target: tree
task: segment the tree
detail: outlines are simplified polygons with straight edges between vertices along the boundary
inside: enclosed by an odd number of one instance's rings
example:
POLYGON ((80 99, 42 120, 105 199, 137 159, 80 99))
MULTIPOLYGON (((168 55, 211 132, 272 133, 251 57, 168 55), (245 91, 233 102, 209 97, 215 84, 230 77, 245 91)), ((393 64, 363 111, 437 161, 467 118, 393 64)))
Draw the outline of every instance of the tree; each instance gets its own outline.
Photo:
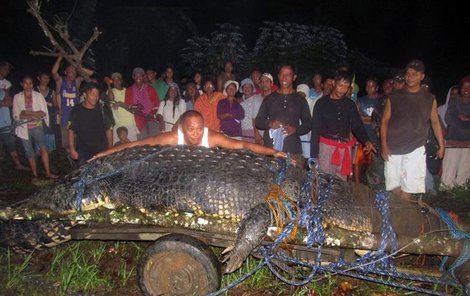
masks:
POLYGON ((247 63, 247 47, 245 43, 243 34, 240 31, 240 27, 225 23, 216 25, 216 30, 210 34, 210 37, 198 36, 187 40, 187 47, 183 48, 181 56, 185 64, 187 75, 196 70, 201 71, 208 77, 215 78, 219 72, 223 67, 224 62, 228 60, 234 63, 238 72, 245 70, 247 63))
POLYGON ((279 62, 289 62, 298 65, 302 65, 302 70, 309 73, 314 70, 336 67, 340 64, 345 63, 347 59, 348 48, 343 38, 343 34, 339 31, 333 28, 324 26, 309 26, 292 23, 264 22, 264 24, 260 29, 260 35, 256 41, 253 51, 253 59, 257 61, 261 67, 272 70, 279 62))
POLYGON ((28 11, 36 20, 53 47, 54 48, 45 47, 46 51, 30 51, 31 56, 32 55, 55 57, 61 56, 77 69, 78 73, 88 80, 89 76, 88 72, 84 70, 83 63, 84 57, 93 42, 97 40, 101 32, 95 27, 91 36, 86 42, 73 38, 69 33, 68 23, 68 18, 55 17, 52 26, 48 21, 44 19, 41 13, 41 6, 42 2, 39 0, 30 0, 26 3, 29 7, 28 11))

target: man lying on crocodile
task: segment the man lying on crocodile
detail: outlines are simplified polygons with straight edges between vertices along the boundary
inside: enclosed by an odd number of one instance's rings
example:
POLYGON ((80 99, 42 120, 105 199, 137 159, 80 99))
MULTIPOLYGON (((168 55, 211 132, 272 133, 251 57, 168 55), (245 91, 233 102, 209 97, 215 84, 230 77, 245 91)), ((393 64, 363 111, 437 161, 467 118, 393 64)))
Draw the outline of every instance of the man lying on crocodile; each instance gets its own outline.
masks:
POLYGON ((287 154, 283 152, 267 147, 252 143, 236 140, 228 137, 222 134, 204 127, 204 121, 202 116, 199 112, 191 110, 184 113, 179 120, 180 124, 177 128, 170 132, 159 134, 142 140, 129 143, 115 147, 95 155, 90 161, 128 148, 146 145, 183 145, 200 146, 208 148, 213 148, 218 147, 228 149, 246 149, 259 154, 282 158, 286 158, 287 154))

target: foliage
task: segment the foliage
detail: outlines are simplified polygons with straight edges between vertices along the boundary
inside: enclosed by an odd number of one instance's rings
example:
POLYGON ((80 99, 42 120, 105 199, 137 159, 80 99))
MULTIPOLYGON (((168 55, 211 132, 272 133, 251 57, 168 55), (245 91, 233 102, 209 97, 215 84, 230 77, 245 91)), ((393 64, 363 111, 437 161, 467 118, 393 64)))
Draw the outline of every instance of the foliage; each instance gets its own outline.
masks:
POLYGON ((392 70, 365 56, 360 52, 349 49, 344 39, 344 35, 337 29, 326 26, 310 26, 293 23, 265 22, 259 29, 260 33, 252 50, 248 50, 239 27, 228 24, 218 24, 215 31, 211 33, 210 37, 198 36, 187 40, 187 46, 182 51, 181 59, 185 62, 187 75, 195 70, 202 70, 212 78, 222 69, 224 60, 231 60, 235 62, 237 72, 248 76, 247 70, 256 67, 275 74, 280 63, 290 63, 297 66, 300 75, 309 75, 314 71, 330 71, 342 65, 348 65, 357 73, 380 75, 384 74, 388 75, 392 70))
POLYGON ((211 33, 210 37, 198 36, 187 40, 187 47, 182 49, 181 57, 185 64, 187 69, 185 74, 189 74, 193 71, 199 70, 204 72, 203 74, 207 77, 215 78, 218 73, 222 70, 225 61, 232 61, 240 71, 247 67, 244 59, 247 54, 247 49, 243 35, 240 31, 240 27, 226 23, 216 25, 216 30, 211 33))
POLYGON ((341 32, 331 27, 321 26, 309 26, 292 23, 264 22, 264 24, 260 29, 260 35, 257 40, 253 52, 253 57, 261 67, 271 69, 280 62, 289 62, 298 65, 302 65, 304 71, 310 72, 314 69, 323 69, 334 68, 346 62, 348 49, 341 32))

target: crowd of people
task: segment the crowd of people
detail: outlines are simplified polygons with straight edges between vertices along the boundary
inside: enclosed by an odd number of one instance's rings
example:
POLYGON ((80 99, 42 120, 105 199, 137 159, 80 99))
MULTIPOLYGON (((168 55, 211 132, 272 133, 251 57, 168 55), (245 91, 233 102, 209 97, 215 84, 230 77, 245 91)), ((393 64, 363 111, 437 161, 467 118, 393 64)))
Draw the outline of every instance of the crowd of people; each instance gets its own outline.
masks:
POLYGON ((58 178, 50 169, 49 152, 59 148, 80 165, 94 157, 98 157, 133 146, 149 144, 181 144, 240 149, 245 148, 261 154, 283 157, 290 156, 298 166, 304 167, 308 158, 316 159, 321 170, 344 180, 361 181, 361 173, 375 161, 384 161, 385 188, 408 200, 412 194, 426 192, 426 178, 430 175, 441 175, 441 186, 448 188, 465 183, 470 176, 470 77, 464 77, 459 84, 450 89, 445 105, 438 108, 436 98, 428 89, 424 64, 416 59, 407 64, 403 71, 381 83, 377 77, 367 77, 362 92, 353 73, 346 67, 340 67, 329 74, 318 72, 312 73, 311 83, 298 83, 294 65, 282 64, 275 75, 254 69, 247 78, 238 79, 232 62, 227 61, 219 75, 213 80, 197 72, 183 83, 175 80, 173 67, 167 67, 160 76, 153 68, 135 67, 132 72, 132 82, 126 87, 121 73, 115 72, 104 78, 105 88, 90 69, 80 69, 82 76, 73 65, 63 65, 62 58, 58 58, 51 70, 39 73, 36 77, 24 76, 20 84, 23 90, 15 94, 11 93, 12 83, 6 79, 12 66, 6 62, 0 62, 0 143, 4 151, 10 155, 17 170, 31 171, 34 178, 38 178, 36 159, 39 154, 47 178, 58 178), (17 138, 21 140, 23 150, 20 154, 15 143, 17 138), (30 168, 22 164, 20 155, 25 155, 30 168), (435 160, 439 165, 431 170, 430 159, 435 160), (91 77, 91 81, 85 82, 85 77, 91 77), (56 82, 50 87, 51 78, 56 82))

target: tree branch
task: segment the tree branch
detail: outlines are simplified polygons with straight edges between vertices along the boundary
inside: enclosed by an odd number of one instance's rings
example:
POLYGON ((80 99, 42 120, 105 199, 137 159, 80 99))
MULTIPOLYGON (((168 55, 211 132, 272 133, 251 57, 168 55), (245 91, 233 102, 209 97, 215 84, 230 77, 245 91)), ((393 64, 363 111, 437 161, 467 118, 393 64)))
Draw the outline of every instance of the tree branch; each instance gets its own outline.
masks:
POLYGON ((80 51, 80 55, 79 56, 80 60, 82 59, 85 53, 94 41, 97 40, 99 36, 102 32, 99 31, 97 27, 94 27, 92 36, 90 38, 85 44, 80 51))
POLYGON ((41 56, 54 57, 58 57, 63 56, 59 53, 50 52, 34 51, 30 51, 30 54, 34 56, 41 56))

